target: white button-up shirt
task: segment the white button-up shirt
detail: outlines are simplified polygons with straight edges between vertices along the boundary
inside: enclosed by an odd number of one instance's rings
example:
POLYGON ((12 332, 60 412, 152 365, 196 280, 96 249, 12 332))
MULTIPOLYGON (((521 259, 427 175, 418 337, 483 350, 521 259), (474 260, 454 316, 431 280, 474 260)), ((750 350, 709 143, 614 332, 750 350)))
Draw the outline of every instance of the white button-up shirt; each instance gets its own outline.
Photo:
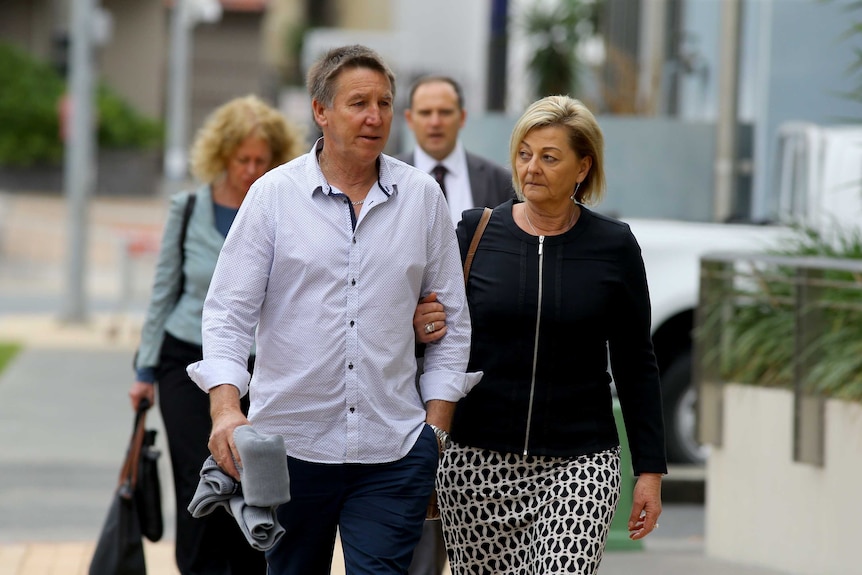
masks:
POLYGON ((322 138, 310 152, 265 174, 251 188, 225 241, 203 310, 203 360, 188 367, 189 376, 205 391, 223 383, 251 393, 250 421, 259 432, 283 435, 288 455, 315 463, 380 463, 398 460, 407 454, 423 429, 425 417, 424 400, 458 401, 481 379, 482 372, 467 374, 471 330, 458 245, 446 204, 433 177, 388 156, 379 157, 379 178, 366 197, 358 219, 347 198, 327 183, 316 160, 322 138), (447 335, 426 349, 425 368, 417 391, 412 318, 419 298, 436 291, 447 312, 447 335), (256 333, 257 358, 251 383, 245 362, 256 333))
POLYGON ((466 152, 459 139, 449 156, 440 161, 433 158, 417 145, 414 150, 414 166, 429 174, 437 164, 442 164, 447 170, 444 180, 446 188, 446 199, 450 216, 455 226, 459 222, 463 211, 475 207, 470 183, 466 152))

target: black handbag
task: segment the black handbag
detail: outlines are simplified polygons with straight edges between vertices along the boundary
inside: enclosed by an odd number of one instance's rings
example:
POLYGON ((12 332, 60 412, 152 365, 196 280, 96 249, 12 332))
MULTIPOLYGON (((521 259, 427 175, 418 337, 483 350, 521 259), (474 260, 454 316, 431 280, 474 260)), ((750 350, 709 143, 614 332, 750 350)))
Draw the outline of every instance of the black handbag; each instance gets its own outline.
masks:
POLYGON ((154 448, 157 430, 150 429, 145 431, 139 462, 138 478, 134 493, 142 533, 144 537, 153 542, 159 541, 163 534, 164 528, 162 511, 160 482, 158 472, 158 459, 161 453, 154 448))
POLYGON ((138 504, 140 497, 136 495, 142 463, 142 454, 146 435, 145 422, 145 414, 150 402, 142 401, 136 414, 134 427, 120 474, 118 487, 115 492, 89 567, 89 575, 146 575, 146 567, 143 546, 143 536, 138 504))

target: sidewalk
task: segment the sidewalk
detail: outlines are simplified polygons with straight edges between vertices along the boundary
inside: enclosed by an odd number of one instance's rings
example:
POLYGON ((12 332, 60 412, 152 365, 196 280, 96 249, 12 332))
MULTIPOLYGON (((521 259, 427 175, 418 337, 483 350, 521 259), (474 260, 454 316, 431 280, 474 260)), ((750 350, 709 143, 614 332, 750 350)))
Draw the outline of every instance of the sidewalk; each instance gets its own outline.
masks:
MULTIPOLYGON (((0 437, 7 438, 0 459, 0 575, 68 575, 86 574, 91 554, 109 503, 133 418, 125 395, 129 374, 130 342, 112 342, 105 336, 103 320, 84 328, 64 327, 48 316, 25 317, 0 316, 0 342, 16 338, 27 346, 0 378, 0 437)), ((774 572, 710 559, 703 554, 703 507, 666 505, 661 530, 646 540, 645 551, 607 553, 600 571, 601 575, 626 575, 636 572, 646 575, 778 575, 774 572)), ((157 544, 146 543, 145 549, 150 575, 176 575, 172 547, 174 506, 171 495, 169 461, 165 455, 161 461, 166 529, 165 539, 157 544)), ((341 558, 337 552, 332 574, 344 574, 341 558)), ((157 410, 148 419, 148 425, 162 430, 157 410)), ((158 445, 165 454, 164 434, 159 434, 158 445)))
MULTIPOLYGON (((126 394, 131 375, 130 364, 150 283, 152 259, 141 258, 134 290, 120 307, 122 282, 115 266, 119 264, 115 232, 136 222, 156 226, 164 208, 162 200, 104 201, 93 207, 93 266, 88 271, 88 294, 92 309, 90 320, 86 325, 68 325, 58 321, 63 295, 63 268, 57 256, 63 252, 65 214, 60 198, 12 198, 15 217, 0 219, 0 327, 0 341, 20 341, 25 348, 0 377, 0 514, 0 575, 86 575, 90 558, 110 501, 132 425, 132 413, 126 394), (14 235, 14 245, 2 242, 14 235)), ((776 572, 712 559, 704 555, 702 505, 666 505, 661 529, 647 539, 643 551, 607 553, 600 570, 601 575, 726 575, 781 575, 776 572)), ((144 543, 150 575, 176 575, 173 559, 173 527, 174 507, 166 443, 157 409, 148 416, 148 426, 161 430, 156 443, 163 453, 160 463, 166 527, 165 539, 156 544, 144 543)), ((339 552, 332 573, 344 573, 339 552)))

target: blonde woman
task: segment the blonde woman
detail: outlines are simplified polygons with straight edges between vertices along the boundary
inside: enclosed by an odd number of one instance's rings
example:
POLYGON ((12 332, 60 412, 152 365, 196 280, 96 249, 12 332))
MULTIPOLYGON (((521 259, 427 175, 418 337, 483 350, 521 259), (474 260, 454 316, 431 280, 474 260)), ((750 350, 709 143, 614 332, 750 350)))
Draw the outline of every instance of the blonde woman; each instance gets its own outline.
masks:
MULTIPOLYGON (((472 263, 466 288, 473 329, 469 371, 483 371, 483 379, 456 407, 451 430, 452 446, 443 453, 437 479, 440 510, 453 574, 517 573, 531 575, 597 572, 620 494, 620 445, 613 416, 608 357, 624 415, 636 480, 633 509, 628 510, 630 538, 639 540, 655 529, 661 510, 660 481, 666 469, 659 375, 650 338, 650 309, 645 271, 637 242, 626 224, 592 211, 586 205, 598 203, 604 191, 603 137, 595 118, 582 103, 567 96, 551 96, 533 103, 516 124, 509 144, 517 199, 494 208, 472 263)), ((482 210, 466 210, 457 230, 463 258, 477 225, 482 210)))
POLYGON ((279 112, 254 95, 232 99, 214 111, 197 134, 191 153, 191 172, 203 184, 194 191, 178 193, 171 198, 168 218, 164 230, 152 292, 135 363, 136 379, 129 392, 134 410, 144 397, 154 404, 156 382, 159 389, 159 405, 168 439, 176 499, 176 561, 181 574, 250 574, 267 572, 264 555, 249 545, 233 518, 221 511, 196 519, 186 510, 198 484, 201 465, 209 455, 207 444, 211 428, 209 397, 187 377, 186 366, 202 358, 201 339, 202 308, 219 253, 229 229, 252 183, 267 171, 300 155, 306 147, 305 139, 279 112))

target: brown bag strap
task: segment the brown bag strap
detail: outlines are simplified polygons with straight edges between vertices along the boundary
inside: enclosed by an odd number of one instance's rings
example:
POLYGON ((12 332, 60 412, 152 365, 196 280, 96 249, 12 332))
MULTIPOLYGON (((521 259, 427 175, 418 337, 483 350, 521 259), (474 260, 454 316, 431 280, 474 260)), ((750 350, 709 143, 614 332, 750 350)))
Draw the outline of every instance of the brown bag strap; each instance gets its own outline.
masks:
POLYGON ((129 493, 133 492, 137 483, 140 458, 145 434, 146 433, 145 422, 146 410, 149 404, 144 404, 139 409, 136 414, 133 432, 127 450, 126 457, 123 463, 118 482, 121 489, 125 484, 130 489, 129 493))
POLYGON ((472 262, 478 247, 478 245, 492 213, 492 208, 485 207, 474 234, 469 247, 464 264, 464 276, 465 286, 466 286, 472 262))

